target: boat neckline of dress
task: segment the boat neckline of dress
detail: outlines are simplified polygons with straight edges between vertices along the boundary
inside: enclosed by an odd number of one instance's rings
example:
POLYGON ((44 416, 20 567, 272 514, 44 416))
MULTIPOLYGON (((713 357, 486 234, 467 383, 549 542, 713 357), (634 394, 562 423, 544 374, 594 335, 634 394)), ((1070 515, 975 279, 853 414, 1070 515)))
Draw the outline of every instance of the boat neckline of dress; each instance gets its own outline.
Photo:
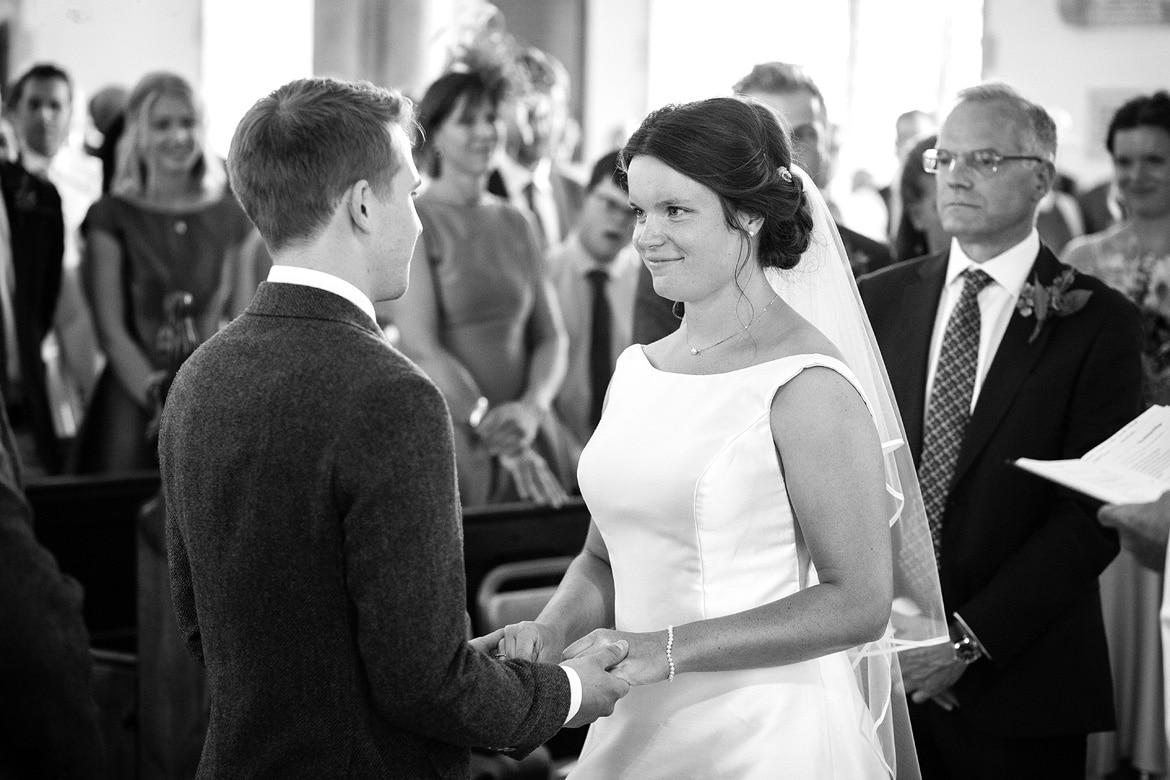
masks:
POLYGON ((224 198, 222 194, 217 197, 209 197, 196 203, 179 206, 165 205, 145 200, 135 196, 116 193, 112 193, 113 197, 122 202, 146 212, 167 217, 182 217, 203 212, 211 209, 223 202, 224 198))
POLYGON ((644 363, 652 370, 658 373, 672 376, 691 377, 714 377, 725 376, 748 371, 764 366, 768 366, 783 361, 806 357, 812 357, 829 361, 848 370, 851 375, 852 373, 847 364, 839 358, 822 353, 811 352, 786 355, 743 367, 720 372, 704 373, 686 373, 669 371, 656 367, 646 354, 644 345, 638 345, 638 351, 644 363))

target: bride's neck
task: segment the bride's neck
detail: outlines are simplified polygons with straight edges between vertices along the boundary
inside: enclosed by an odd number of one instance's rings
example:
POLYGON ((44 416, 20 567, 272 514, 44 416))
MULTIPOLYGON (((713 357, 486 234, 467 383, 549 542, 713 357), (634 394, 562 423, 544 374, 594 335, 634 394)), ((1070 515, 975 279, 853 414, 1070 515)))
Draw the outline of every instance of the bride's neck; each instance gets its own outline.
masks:
POLYGON ((734 286, 709 298, 686 303, 684 322, 691 345, 700 347, 741 330, 756 317, 767 316, 763 313, 776 299, 776 293, 767 282, 762 273, 741 289, 734 286))

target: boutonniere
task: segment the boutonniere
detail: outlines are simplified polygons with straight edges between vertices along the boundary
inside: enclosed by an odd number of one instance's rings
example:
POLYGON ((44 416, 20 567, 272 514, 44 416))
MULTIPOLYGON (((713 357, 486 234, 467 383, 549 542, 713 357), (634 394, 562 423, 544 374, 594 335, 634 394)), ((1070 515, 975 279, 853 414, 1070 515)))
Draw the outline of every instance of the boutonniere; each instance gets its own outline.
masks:
POLYGON ((1053 316, 1063 317, 1072 315, 1081 310, 1092 295, 1092 291, 1081 289, 1069 290, 1075 278, 1075 271, 1069 267, 1051 284, 1042 286, 1034 275, 1032 282, 1027 282, 1023 285, 1016 307, 1021 316, 1025 318, 1035 316, 1036 324, 1027 343, 1032 344, 1038 337, 1045 322, 1053 316))

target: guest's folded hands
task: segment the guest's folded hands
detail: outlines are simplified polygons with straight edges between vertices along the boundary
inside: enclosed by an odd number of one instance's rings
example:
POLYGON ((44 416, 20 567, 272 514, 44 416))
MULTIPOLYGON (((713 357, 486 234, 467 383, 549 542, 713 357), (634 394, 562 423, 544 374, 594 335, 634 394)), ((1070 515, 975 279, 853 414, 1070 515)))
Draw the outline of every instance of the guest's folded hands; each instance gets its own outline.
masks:
POLYGON ((520 450, 529 446, 535 438, 545 415, 536 404, 521 400, 503 403, 490 409, 483 417, 476 430, 491 453, 495 455, 508 454, 515 454, 520 450))
POLYGON ((544 506, 560 507, 568 499, 568 495, 541 455, 527 447, 514 454, 506 454, 499 457, 500 464, 512 477, 516 485, 520 498, 544 506))
POLYGON ((628 644, 628 652, 623 660, 613 668, 613 673, 632 685, 641 685, 667 680, 670 672, 666 654, 667 631, 640 633, 625 632, 608 629, 596 629, 568 646, 563 653, 566 659, 576 658, 616 644, 628 644))
POLYGON ((966 669, 966 664, 955 658, 954 651, 949 642, 938 645, 906 651, 900 654, 899 661, 905 688, 913 702, 920 703, 931 700, 948 710, 957 705, 958 701, 950 692, 951 687, 957 682, 966 669))

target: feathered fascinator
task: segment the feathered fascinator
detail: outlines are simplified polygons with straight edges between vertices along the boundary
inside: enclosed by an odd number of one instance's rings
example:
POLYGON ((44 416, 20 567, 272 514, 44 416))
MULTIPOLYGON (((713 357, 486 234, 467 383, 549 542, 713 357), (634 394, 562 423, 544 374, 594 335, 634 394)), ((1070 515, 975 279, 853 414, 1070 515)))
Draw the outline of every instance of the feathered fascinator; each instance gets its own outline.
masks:
POLYGON ((503 14, 495 6, 485 3, 463 14, 451 28, 451 42, 448 49, 445 71, 457 73, 476 73, 488 85, 504 84, 504 93, 512 95, 526 91, 524 72, 516 66, 521 48, 507 29, 503 14))

